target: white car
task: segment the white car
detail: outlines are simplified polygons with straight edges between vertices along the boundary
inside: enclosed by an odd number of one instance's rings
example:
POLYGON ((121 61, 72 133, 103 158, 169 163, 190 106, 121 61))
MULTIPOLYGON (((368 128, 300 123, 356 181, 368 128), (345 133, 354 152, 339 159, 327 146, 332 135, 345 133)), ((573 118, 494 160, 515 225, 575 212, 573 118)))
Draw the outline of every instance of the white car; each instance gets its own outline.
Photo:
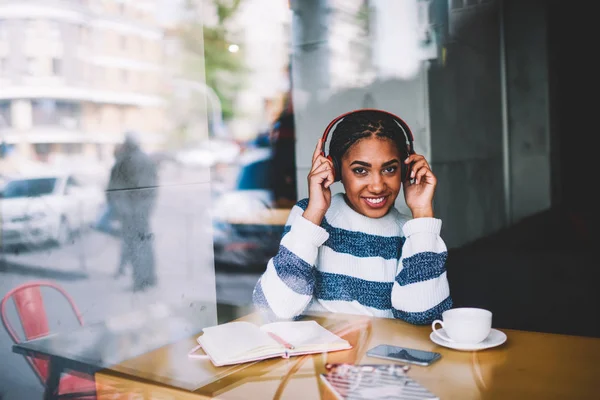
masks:
POLYGON ((50 242, 60 245, 65 244, 72 239, 73 233, 80 232, 93 224, 105 202, 104 192, 99 186, 83 184, 70 174, 49 174, 43 175, 14 178, 5 183, 0 199, 2 233, 0 237, 1 246, 21 244, 39 244, 50 242))

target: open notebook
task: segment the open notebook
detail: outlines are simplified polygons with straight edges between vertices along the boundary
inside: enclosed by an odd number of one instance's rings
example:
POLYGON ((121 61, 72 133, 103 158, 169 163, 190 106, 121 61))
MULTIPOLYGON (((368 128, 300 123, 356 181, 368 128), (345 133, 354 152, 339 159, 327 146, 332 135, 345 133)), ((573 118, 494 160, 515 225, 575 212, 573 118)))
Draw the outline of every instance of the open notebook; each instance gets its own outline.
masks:
POLYGON ((351 349, 350 343, 331 332, 314 321, 293 321, 275 322, 259 326, 245 321, 235 321, 203 329, 203 334, 197 338, 199 346, 191 351, 189 356, 193 358, 201 358, 208 357, 216 367, 278 357, 286 358, 291 356, 351 349), (206 355, 201 354, 200 349, 204 351, 206 355))

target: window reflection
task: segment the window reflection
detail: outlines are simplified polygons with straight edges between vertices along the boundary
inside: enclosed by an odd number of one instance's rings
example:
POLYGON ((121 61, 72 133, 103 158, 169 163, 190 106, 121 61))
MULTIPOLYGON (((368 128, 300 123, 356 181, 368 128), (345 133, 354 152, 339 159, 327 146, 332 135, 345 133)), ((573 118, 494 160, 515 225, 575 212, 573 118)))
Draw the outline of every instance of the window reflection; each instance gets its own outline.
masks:
MULTIPOLYGON (((226 321, 251 310, 251 293, 258 271, 245 270, 243 264, 229 269, 215 259, 216 226, 229 226, 236 221, 214 219, 215 204, 230 204, 223 196, 240 194, 248 206, 236 227, 242 238, 240 245, 231 235, 226 251, 249 255, 247 264, 259 269, 278 243, 281 225, 287 208, 275 203, 272 161, 274 154, 286 163, 285 193, 294 201, 293 138, 288 135, 294 116, 289 114, 291 13, 285 1, 275 5, 253 0, 231 3, 225 13, 209 0, 200 14, 199 2, 145 1, 66 1, 46 3, 4 0, 2 9, 12 8, 10 19, 0 12, 0 78, 3 88, 0 103, 0 219, 0 295, 28 281, 44 279, 61 284, 79 306, 88 325, 110 321, 114 329, 123 319, 158 303, 173 309, 192 309, 200 302, 206 310, 204 324, 226 321), (135 137, 139 152, 134 155, 121 153, 130 132, 135 137), (273 151, 278 139, 288 147, 284 152, 273 151), (150 212, 143 212, 145 203, 151 203, 150 212), (254 251, 244 240, 258 244, 254 251), (266 214, 252 208, 259 203, 266 214), (118 179, 110 179, 114 166, 118 179), (143 276, 147 285, 135 284, 143 276), (144 163, 128 162, 143 157, 144 163)), ((41 397, 42 388, 21 357, 11 352, 9 339, 0 329, 0 357, 13 367, 0 367, 0 388, 9 388, 5 400, 24 394, 24 386, 35 392, 29 398, 41 397)), ((42 293, 52 332, 68 331, 65 311, 42 293)), ((18 325, 16 310, 11 303, 7 315, 18 325)), ((143 338, 145 345, 161 342, 143 338)))
POLYGON ((39 179, 14 180, 7 183, 4 188, 2 197, 5 199, 16 198, 40 196, 52 193, 54 190, 57 179, 55 178, 43 178, 39 179))
POLYGON ((39 125, 47 126, 50 125, 57 125, 72 129, 78 127, 80 123, 81 113, 81 104, 76 102, 70 102, 51 99, 32 100, 32 122, 34 126, 39 125))

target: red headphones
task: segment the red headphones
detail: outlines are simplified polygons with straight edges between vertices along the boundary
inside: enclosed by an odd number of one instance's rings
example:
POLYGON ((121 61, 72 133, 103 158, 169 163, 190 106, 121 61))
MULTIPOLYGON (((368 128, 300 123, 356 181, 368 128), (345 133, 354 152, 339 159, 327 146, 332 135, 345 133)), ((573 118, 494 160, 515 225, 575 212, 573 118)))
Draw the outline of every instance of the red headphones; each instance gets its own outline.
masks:
MULTIPOLYGON (((413 147, 414 137, 412 132, 406 122, 396 115, 383 110, 370 108, 364 108, 348 112, 340 115, 331 121, 326 128, 323 134, 322 141, 322 149, 321 154, 333 162, 334 170, 334 181, 339 181, 341 178, 341 160, 338 160, 330 155, 325 155, 325 147, 327 139, 331 131, 333 130, 332 136, 335 133, 334 126, 344 118, 349 115, 364 112, 376 112, 384 114, 392 118, 398 125, 401 129, 404 135, 407 154, 414 154, 414 145, 413 147)), ((401 161, 401 170, 402 182, 405 182, 408 178, 409 168, 401 161)))

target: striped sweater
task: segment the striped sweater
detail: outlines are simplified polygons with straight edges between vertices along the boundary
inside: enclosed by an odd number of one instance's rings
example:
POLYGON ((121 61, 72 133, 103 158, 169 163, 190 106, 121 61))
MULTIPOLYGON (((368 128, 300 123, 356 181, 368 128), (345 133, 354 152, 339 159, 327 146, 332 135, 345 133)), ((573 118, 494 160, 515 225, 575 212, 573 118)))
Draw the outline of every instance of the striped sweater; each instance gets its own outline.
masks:
POLYGON ((398 318, 414 324, 427 324, 440 317, 442 312, 452 307, 445 265, 448 250, 440 236, 441 220, 434 218, 411 219, 393 208, 384 217, 376 219, 361 215, 347 205, 342 193, 332 196, 331 205, 319 227, 301 216, 308 204, 308 199, 301 200, 292 209, 288 218, 278 252, 269 262, 253 291, 253 301, 256 307, 279 319, 294 319, 309 310, 359 314, 379 317, 398 318))

